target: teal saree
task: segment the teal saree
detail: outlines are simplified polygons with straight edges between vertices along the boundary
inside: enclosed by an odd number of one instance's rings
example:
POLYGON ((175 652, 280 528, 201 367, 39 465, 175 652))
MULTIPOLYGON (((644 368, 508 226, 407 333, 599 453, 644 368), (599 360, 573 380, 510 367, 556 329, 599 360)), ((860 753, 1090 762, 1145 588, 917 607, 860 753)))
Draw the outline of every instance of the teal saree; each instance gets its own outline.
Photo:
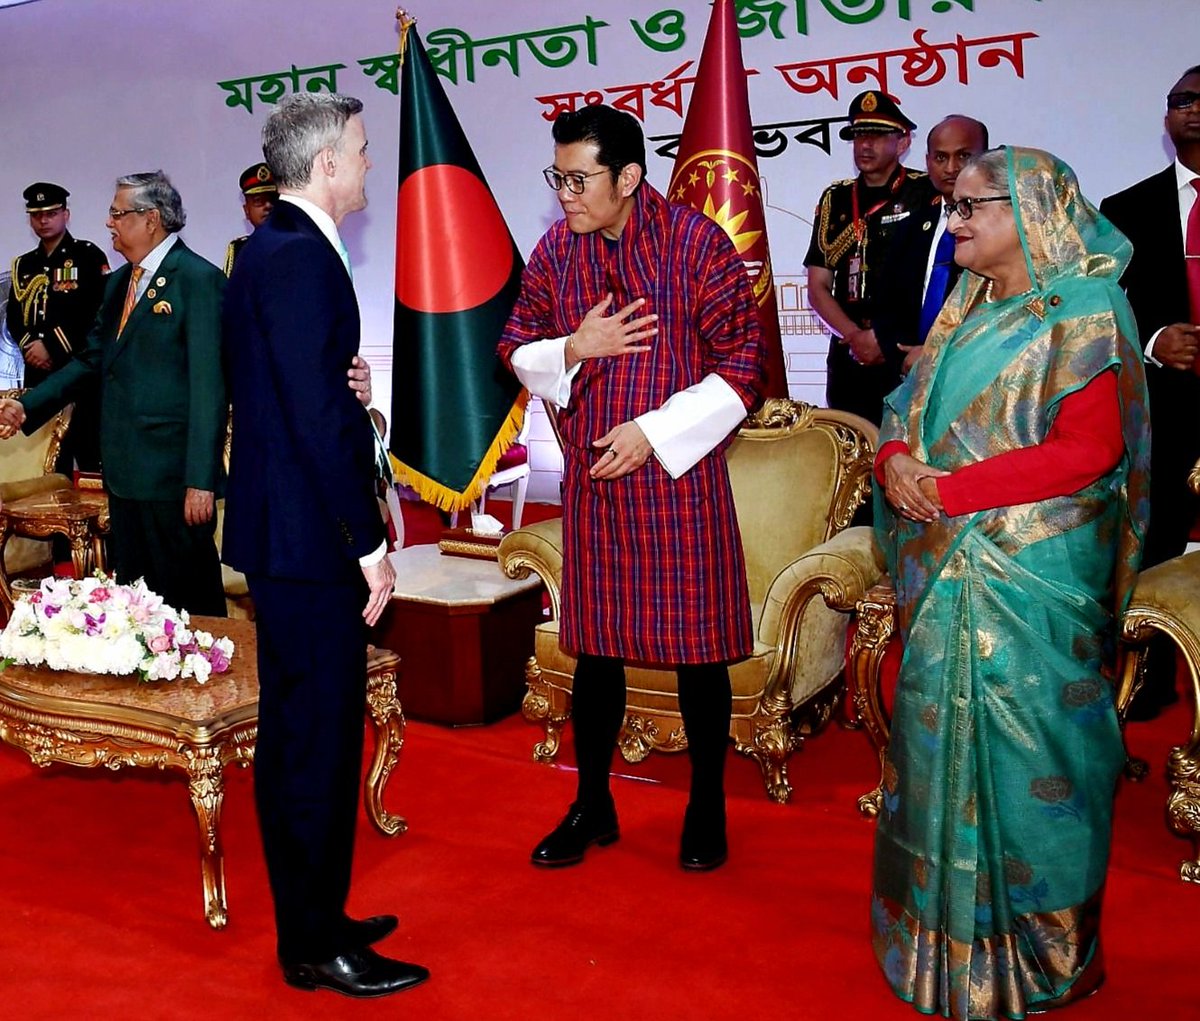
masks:
POLYGON ((876 529, 896 586, 898 623, 904 642, 876 841, 871 917, 875 953, 892 989, 921 1012, 959 1018, 1015 1018, 1086 995, 1104 976, 1099 941, 1100 906, 1107 865, 1113 796, 1124 753, 1113 701, 1114 622, 1132 590, 1147 513, 1148 428, 1144 373, 1131 310, 1116 283, 1132 251, 1126 239, 1081 196, 1072 170, 1045 152, 1008 149, 1009 189, 1033 290, 1005 300, 988 301, 986 281, 967 272, 940 315, 914 372, 888 400, 880 442, 902 439, 917 459, 949 471, 1045 439, 1061 400, 1107 370, 1117 372, 1126 454, 1110 473, 1072 495, 919 523, 896 516, 877 492, 876 529))

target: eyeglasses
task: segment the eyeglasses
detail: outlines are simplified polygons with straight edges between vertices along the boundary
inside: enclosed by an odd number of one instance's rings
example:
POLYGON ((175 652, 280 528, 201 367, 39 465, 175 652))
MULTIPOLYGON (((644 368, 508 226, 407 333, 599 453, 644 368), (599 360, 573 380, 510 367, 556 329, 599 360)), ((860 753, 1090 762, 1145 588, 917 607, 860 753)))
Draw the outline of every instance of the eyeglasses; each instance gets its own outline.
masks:
POLYGON ((110 207, 108 210, 108 215, 110 219, 117 221, 130 214, 135 213, 145 213, 151 211, 153 207, 137 207, 126 209, 118 209, 110 207))
POLYGON ((971 219, 975 205, 993 202, 1012 202, 1011 196, 1004 195, 1002 196, 976 197, 967 197, 957 200, 946 200, 944 211, 947 218, 956 212, 963 221, 971 219))
POLYGON ((574 194, 582 194, 585 190, 587 179, 608 172, 607 168, 587 174, 580 172, 575 172, 563 174, 557 171, 552 167, 547 167, 542 172, 547 185, 555 192, 560 191, 564 185, 574 194))
POLYGON ((1187 91, 1169 93, 1166 98, 1166 104, 1168 109, 1179 110, 1186 109, 1200 101, 1200 92, 1187 91))

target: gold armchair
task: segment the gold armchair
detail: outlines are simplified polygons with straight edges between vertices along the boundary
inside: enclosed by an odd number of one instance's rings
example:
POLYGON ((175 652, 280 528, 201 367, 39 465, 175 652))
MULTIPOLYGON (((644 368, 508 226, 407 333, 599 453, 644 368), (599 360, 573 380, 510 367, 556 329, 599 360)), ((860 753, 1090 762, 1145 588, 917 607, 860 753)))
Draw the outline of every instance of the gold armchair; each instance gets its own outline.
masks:
MULTIPOLYGON (((69 426, 73 406, 68 406, 28 436, 19 432, 9 439, 0 442, 0 500, 6 503, 24 497, 71 486, 71 480, 55 471, 61 445, 69 426)), ((4 549, 4 568, 9 577, 48 563, 51 557, 50 541, 13 537, 4 549)), ((0 398, 16 398, 24 391, 16 389, 0 392, 0 398)))
MULTIPOLYGON (((1156 632, 1167 635, 1181 652, 1190 677, 1193 712, 1191 731, 1186 743, 1171 748, 1166 767, 1168 785, 1167 820, 1175 832, 1192 837, 1195 858, 1179 863, 1180 878, 1186 881, 1200 883, 1200 552, 1192 552, 1154 566, 1140 573, 1128 606, 1121 621, 1117 708, 1123 723, 1132 700, 1143 684, 1147 643, 1156 632)), ((1193 492, 1200 494, 1200 461, 1189 475, 1188 483, 1193 492)))
MULTIPOLYGON (((756 637, 753 656, 732 665, 733 715, 730 732, 737 750, 753 758, 761 768, 769 797, 785 803, 792 793, 787 773, 789 755, 828 721, 843 692, 841 680, 849 612, 881 573, 869 529, 846 527, 868 493, 877 430, 857 416, 774 398, 740 430, 727 454, 746 563, 756 637)), ((544 727, 544 738, 534 746, 534 759, 549 762, 557 755, 561 730, 569 715, 575 658, 559 647, 559 595, 562 561, 561 518, 513 531, 500 543, 499 562, 510 578, 538 574, 549 590, 552 619, 537 626, 534 655, 527 665, 523 715, 544 727)), ((678 751, 687 747, 678 706, 675 670, 633 662, 627 664, 627 711, 618 746, 628 762, 641 761, 651 750, 678 751)))

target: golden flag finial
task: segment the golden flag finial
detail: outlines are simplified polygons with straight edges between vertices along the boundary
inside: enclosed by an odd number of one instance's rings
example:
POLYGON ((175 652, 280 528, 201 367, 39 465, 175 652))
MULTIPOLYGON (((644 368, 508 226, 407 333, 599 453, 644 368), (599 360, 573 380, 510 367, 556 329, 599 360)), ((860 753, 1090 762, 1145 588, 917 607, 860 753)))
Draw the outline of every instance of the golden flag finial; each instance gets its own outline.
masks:
POLYGON ((397 7, 396 14, 396 19, 400 25, 399 54, 401 63, 403 63, 405 55, 408 32, 416 22, 416 18, 409 13, 404 7, 397 7))

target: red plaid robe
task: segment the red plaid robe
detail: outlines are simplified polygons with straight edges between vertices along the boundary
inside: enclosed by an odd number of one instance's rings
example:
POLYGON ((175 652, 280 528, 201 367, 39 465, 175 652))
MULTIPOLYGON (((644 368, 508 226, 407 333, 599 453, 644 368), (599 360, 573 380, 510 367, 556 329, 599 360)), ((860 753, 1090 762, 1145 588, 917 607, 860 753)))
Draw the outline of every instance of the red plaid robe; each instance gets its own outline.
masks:
POLYGON ((671 396, 717 371, 749 408, 762 390, 765 363, 754 299, 744 266, 724 231, 701 214, 672 204, 644 182, 618 243, 607 243, 599 232, 577 236, 560 220, 540 239, 525 270, 520 295, 497 350, 507 364, 519 344, 573 333, 587 312, 612 290, 615 310, 643 296, 648 303, 635 314, 658 313, 658 332, 648 353, 586 360, 572 383, 570 403, 558 416, 564 445, 562 615, 560 641, 566 650, 665 664, 716 662, 749 656, 753 642, 743 554, 724 454, 727 441, 674 481, 654 456, 631 474, 614 481, 594 481, 587 473, 602 452, 590 445, 615 426, 661 406, 671 396))

